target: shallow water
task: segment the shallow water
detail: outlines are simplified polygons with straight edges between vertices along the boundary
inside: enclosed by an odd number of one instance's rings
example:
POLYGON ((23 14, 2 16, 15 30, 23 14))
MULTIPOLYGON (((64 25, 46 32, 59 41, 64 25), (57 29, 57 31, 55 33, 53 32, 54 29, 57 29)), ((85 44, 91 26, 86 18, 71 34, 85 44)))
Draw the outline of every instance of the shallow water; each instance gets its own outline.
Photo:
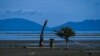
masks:
MULTIPOLYGON (((90 32, 88 31, 84 32, 80 31, 82 32, 76 32, 76 36, 71 37, 70 39, 69 37, 69 41, 68 46, 76 46, 87 47, 91 48, 91 47, 95 48, 93 47, 98 47, 99 49, 100 45, 100 32, 99 31, 95 32, 94 31, 90 32)), ((35 32, 30 31, 26 32, 28 31, 4 31, 0 32, 0 41, 2 42, 3 41, 10 40, 6 43, 10 42, 11 40, 16 40, 17 43, 19 39, 20 40, 27 40, 32 41, 37 40, 37 42, 35 43, 32 42, 27 44, 26 43, 22 44, 16 44, 20 46, 20 45, 23 46, 23 45, 30 46, 38 46, 38 44, 40 36, 40 32, 39 31, 35 32)), ((47 41, 47 42, 44 43, 44 46, 49 46, 49 39, 54 39, 55 41, 54 45, 55 43, 55 46, 65 46, 66 44, 64 40, 65 39, 63 39, 60 37, 56 36, 54 32, 48 32, 50 31, 44 33, 44 41, 48 40, 47 41)), ((2 44, 0 42, 0 44, 1 46, 2 44)), ((12 41, 13 42, 15 41, 12 41)))

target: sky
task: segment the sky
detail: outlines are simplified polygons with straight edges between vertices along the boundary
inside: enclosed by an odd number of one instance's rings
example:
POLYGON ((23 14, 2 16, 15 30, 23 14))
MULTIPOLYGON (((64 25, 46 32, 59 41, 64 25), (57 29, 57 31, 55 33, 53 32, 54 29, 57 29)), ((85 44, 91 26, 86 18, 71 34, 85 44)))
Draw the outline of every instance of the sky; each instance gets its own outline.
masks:
POLYGON ((42 23, 47 19, 48 21, 48 25, 46 26, 51 27, 53 27, 63 24, 67 22, 78 22, 86 20, 96 20, 100 19, 100 0, 0 0, 0 20, 4 20, 8 18, 23 18, 27 20, 36 22, 40 24, 44 24, 42 23))

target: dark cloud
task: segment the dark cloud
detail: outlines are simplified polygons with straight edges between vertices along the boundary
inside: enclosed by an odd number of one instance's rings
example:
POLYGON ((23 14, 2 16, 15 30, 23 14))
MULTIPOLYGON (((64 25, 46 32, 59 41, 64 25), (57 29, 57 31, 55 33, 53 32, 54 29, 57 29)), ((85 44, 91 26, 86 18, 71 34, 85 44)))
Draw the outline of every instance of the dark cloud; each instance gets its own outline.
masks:
POLYGON ((36 15, 34 14, 38 15, 42 15, 42 13, 40 13, 34 10, 27 10, 19 9, 13 10, 15 9, 11 10, 6 10, 1 13, 0 14, 1 15, 36 15))

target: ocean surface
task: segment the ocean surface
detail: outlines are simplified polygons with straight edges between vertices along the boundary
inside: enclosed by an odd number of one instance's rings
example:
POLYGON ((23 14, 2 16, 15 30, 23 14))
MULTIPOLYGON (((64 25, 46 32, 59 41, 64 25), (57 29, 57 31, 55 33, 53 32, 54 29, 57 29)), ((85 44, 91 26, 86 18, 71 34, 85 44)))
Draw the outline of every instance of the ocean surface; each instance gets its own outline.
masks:
MULTIPOLYGON (((0 46, 11 45, 16 45, 14 44, 21 46, 21 45, 24 46, 24 45, 31 46, 38 46, 40 37, 40 33, 42 32, 38 31, 34 31, 36 32, 30 31, 0 31, 0 46)), ((95 48, 100 48, 100 31, 76 31, 76 35, 69 38, 68 46, 73 46, 74 47, 79 46, 80 47, 95 48)), ((49 46, 49 42, 51 42, 48 40, 53 39, 54 39, 54 43, 55 47, 59 46, 63 46, 61 47, 66 46, 65 40, 64 39, 60 37, 55 35, 55 32, 45 31, 44 34, 44 46, 49 46)))

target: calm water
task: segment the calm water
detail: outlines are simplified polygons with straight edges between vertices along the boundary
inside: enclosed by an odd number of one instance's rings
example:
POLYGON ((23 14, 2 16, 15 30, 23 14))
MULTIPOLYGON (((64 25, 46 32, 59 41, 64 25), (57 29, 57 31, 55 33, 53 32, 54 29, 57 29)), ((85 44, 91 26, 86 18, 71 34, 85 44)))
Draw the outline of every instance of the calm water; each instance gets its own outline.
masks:
MULTIPOLYGON (((99 49, 100 45, 99 46, 100 42, 100 31, 77 31, 76 34, 76 36, 74 36, 70 38, 69 37, 69 41, 68 45, 71 46, 76 45, 76 46, 80 45, 82 47, 98 47, 99 49)), ((27 45, 34 45, 38 46, 38 41, 40 36, 40 32, 39 31, 35 32, 29 31, 12 31, 14 32, 8 31, 4 31, 0 32, 0 41, 10 40, 8 41, 13 40, 31 40, 29 41, 37 40, 37 43, 31 44, 33 43, 28 43, 27 45)), ((46 41, 48 42, 44 44, 46 45, 47 47, 49 43, 49 39, 51 39, 51 38, 55 40, 55 45, 57 46, 58 45, 62 45, 62 46, 66 44, 64 41, 65 40, 60 37, 56 36, 54 32, 47 31, 45 32, 44 33, 44 41, 48 40, 46 41)), ((19 45, 23 45, 21 44, 19 44, 19 45)), ((23 44, 24 45, 25 45, 27 44, 23 44)))
MULTIPOLYGON (((38 31, 34 32, 28 31, 11 31, 13 32, 9 31, 4 31, 0 32, 0 40, 39 40, 40 34, 40 32, 38 31)), ((74 36, 68 39, 73 40, 100 40, 100 32, 98 31, 91 31, 93 32, 87 31, 79 31, 81 32, 76 32, 76 36, 74 36)), ((57 36, 56 36, 54 32, 51 32, 47 31, 49 32, 44 32, 44 40, 47 40, 51 38, 58 40, 63 40, 61 37, 57 36)))

